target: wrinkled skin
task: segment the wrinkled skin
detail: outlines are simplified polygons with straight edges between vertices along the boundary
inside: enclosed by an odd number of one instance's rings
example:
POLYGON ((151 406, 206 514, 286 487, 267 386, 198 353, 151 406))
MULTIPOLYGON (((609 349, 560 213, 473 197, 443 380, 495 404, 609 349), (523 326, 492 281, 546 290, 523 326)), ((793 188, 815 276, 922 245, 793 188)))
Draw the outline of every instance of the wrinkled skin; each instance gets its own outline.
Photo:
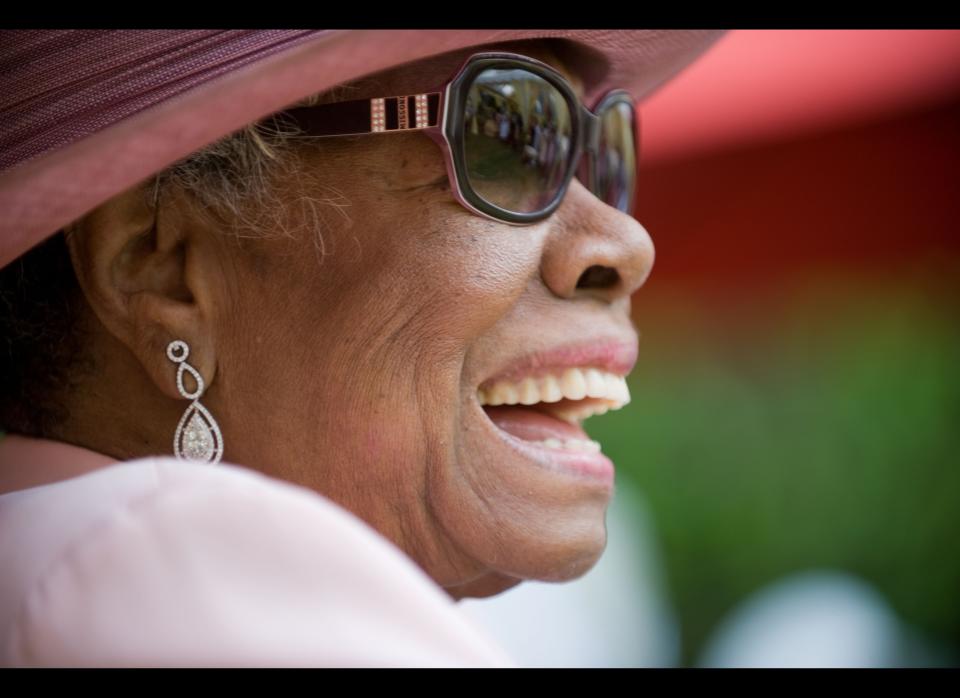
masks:
MULTIPOLYGON (((237 241, 187 203, 188 193, 166 192, 155 215, 137 188, 115 198, 80 221, 70 239, 71 253, 89 308, 86 321, 97 366, 68 397, 72 417, 61 438, 122 459, 170 453, 173 431, 187 403, 179 396, 165 346, 175 338, 190 343, 190 360, 209 385, 202 401, 219 422, 225 441, 224 460, 311 488, 352 511, 402 549, 455 599, 494 595, 526 579, 560 581, 580 577, 596 563, 606 544, 605 516, 610 494, 502 461, 502 449, 481 426, 475 388, 509 361, 526 353, 593 336, 637 338, 629 319, 630 295, 645 282, 655 258, 651 239, 639 222, 599 201, 575 178, 560 208, 544 222, 521 228, 472 215, 451 196, 439 147, 420 133, 393 134, 323 142, 302 150, 302 163, 309 175, 290 174, 289 191, 305 186, 320 198, 342 195, 350 204, 340 210, 291 205, 284 216, 263 216, 266 238, 237 241), (618 283, 577 283, 593 264, 615 269, 618 283), (296 235, 268 229, 282 220, 296 235)), ((408 94, 427 89, 446 79, 469 51, 363 80, 347 98, 408 94)), ((529 43, 522 52, 556 66, 579 88, 577 76, 542 45, 529 43)))

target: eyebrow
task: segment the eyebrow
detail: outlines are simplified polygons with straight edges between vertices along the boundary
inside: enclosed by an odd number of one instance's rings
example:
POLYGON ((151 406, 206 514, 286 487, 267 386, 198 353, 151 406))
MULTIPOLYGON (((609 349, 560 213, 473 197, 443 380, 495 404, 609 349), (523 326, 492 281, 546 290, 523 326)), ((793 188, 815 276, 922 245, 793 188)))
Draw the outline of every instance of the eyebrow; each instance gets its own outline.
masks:
POLYGON ((280 112, 268 118, 280 122, 286 122, 300 128, 311 136, 356 135, 392 131, 418 130, 437 126, 439 122, 439 106, 442 92, 430 92, 418 94, 353 100, 294 108, 280 112))

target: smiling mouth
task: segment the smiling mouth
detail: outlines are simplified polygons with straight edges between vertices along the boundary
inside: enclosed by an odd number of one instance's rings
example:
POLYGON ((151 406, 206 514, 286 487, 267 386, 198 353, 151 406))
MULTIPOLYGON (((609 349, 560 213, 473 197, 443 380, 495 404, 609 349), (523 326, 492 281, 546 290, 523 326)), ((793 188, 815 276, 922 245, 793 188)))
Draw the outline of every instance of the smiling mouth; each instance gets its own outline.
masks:
POLYGON ((621 408, 631 400, 625 377, 597 368, 570 367, 560 372, 544 372, 537 376, 528 376, 518 382, 502 380, 478 390, 478 402, 492 423, 501 430, 519 439, 544 447, 558 450, 599 453, 600 444, 590 439, 581 426, 582 422, 591 416, 621 408))

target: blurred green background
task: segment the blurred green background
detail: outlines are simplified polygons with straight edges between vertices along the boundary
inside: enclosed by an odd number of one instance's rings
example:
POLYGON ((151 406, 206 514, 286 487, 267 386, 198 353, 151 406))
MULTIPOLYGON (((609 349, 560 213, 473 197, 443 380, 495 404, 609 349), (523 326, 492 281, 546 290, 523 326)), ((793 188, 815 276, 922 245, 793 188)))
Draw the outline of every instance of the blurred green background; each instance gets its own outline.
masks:
POLYGON ((848 279, 829 279, 798 292, 783 309, 777 331, 756 334, 746 353, 716 334, 690 310, 675 307, 654 322, 641 341, 641 357, 630 381, 632 402, 624 409, 588 423, 588 430, 618 466, 618 478, 628 478, 649 497, 665 559, 668 593, 681 625, 683 664, 690 665, 721 617, 750 592, 790 572, 822 567, 848 570, 875 585, 904 620, 951 644, 960 639, 960 564, 956 539, 960 526, 960 468, 956 467, 957 426, 960 421, 960 333, 951 310, 908 285, 853 283, 848 279))

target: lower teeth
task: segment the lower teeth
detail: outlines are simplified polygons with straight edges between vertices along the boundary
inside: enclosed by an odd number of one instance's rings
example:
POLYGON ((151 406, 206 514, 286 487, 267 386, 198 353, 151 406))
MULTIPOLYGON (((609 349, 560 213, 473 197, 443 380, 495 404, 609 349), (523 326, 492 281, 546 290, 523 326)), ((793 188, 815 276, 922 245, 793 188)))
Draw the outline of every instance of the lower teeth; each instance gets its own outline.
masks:
POLYGON ((592 440, 570 439, 563 441, 555 438, 552 438, 541 441, 534 441, 533 443, 550 448, 554 448, 564 450, 598 453, 601 451, 601 445, 597 442, 592 440))

